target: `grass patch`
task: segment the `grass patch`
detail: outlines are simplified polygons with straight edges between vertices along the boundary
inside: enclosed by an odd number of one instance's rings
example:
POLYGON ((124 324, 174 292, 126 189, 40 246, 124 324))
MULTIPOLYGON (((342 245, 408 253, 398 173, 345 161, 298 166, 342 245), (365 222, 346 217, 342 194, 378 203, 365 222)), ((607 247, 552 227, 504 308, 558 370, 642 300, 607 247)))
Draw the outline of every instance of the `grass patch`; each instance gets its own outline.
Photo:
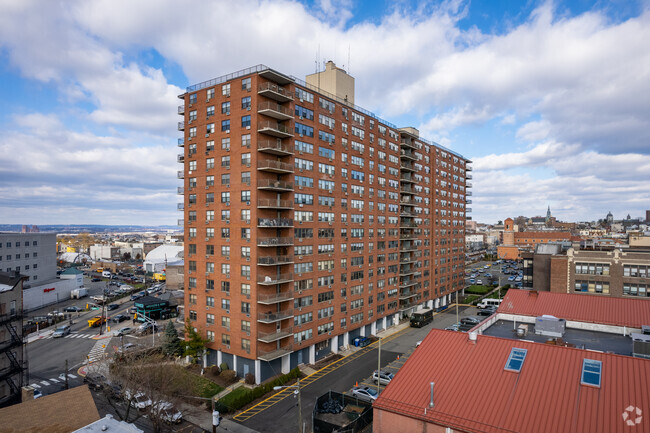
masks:
POLYGON ((195 396, 206 398, 210 398, 223 390, 223 388, 217 384, 206 378, 193 373, 179 366, 173 366, 172 368, 177 369, 179 383, 176 385, 181 389, 185 388, 195 396))
POLYGON ((465 289, 465 292, 470 294, 483 295, 487 294, 488 292, 492 290, 492 287, 481 285, 471 285, 471 286, 465 289))
POLYGON ((481 296, 475 295, 470 295, 465 297, 464 302, 466 304, 470 304, 476 301, 481 296))

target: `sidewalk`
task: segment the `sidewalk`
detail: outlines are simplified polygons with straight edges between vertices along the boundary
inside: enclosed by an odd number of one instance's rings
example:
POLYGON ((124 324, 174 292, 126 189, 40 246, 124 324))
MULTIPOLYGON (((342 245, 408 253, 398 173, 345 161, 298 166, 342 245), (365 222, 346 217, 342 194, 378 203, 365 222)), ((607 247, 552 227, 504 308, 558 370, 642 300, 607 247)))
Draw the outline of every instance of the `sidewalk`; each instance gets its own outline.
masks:
MULTIPOLYGON (((181 403, 177 407, 182 411, 184 419, 192 423, 209 432, 212 432, 212 416, 211 412, 206 410, 201 407, 192 406, 188 404, 181 403)), ((216 429, 217 432, 256 433, 257 431, 244 426, 224 417, 225 418, 221 418, 220 424, 216 429)))

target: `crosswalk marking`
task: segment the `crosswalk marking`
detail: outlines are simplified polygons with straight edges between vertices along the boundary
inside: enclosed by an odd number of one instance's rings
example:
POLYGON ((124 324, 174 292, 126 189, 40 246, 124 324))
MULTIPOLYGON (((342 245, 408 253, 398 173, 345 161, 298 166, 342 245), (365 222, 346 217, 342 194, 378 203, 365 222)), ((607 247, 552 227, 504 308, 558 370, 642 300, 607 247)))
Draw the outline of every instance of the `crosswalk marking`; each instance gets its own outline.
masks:
POLYGON ((78 377, 72 374, 68 374, 68 377, 73 379, 76 378, 78 377))
POLYGON ((52 378, 48 380, 55 383, 57 383, 59 382, 59 380, 52 378))
POLYGON ((50 384, 50 383, 44 380, 39 383, 43 384, 45 386, 49 386, 50 384))
POLYGON ((90 351, 88 355, 88 361, 91 363, 99 360, 103 357, 104 351, 104 347, 101 346, 109 347, 108 343, 101 340, 98 340, 90 351))
POLYGON ((32 388, 37 388, 35 389, 41 388, 41 386, 35 383, 30 385, 32 388))

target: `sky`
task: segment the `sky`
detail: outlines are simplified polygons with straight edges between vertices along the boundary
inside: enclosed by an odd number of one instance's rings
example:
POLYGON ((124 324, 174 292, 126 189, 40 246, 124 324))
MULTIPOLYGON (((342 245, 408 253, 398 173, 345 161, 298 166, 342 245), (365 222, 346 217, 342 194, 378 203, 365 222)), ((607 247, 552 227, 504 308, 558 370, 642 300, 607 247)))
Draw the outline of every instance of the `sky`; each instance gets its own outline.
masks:
POLYGON ((356 104, 399 126, 415 126, 423 136, 473 160, 472 219, 491 224, 508 217, 545 215, 548 205, 554 216, 563 221, 594 221, 611 211, 616 218, 644 216, 650 201, 650 0, 570 1, 453 0, 432 2, 399 0, 226 1, 128 0, 0 0, 0 224, 106 224, 173 225, 184 216, 177 209, 180 165, 175 161, 182 148, 177 147, 178 97, 187 86, 259 64, 302 79, 330 59, 356 77, 356 104))

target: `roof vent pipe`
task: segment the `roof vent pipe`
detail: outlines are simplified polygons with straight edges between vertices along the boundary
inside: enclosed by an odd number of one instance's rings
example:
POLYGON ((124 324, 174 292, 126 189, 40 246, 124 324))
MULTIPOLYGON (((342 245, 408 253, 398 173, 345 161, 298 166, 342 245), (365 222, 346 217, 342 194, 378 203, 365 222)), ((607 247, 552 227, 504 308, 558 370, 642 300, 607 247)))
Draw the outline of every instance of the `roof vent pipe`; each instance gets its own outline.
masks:
POLYGON ((475 331, 471 331, 473 332, 469 332, 468 335, 469 340, 474 344, 476 344, 477 336, 477 332, 475 331))
POLYGON ((430 402, 429 407, 432 408, 434 407, 434 382, 430 382, 431 392, 430 402))

